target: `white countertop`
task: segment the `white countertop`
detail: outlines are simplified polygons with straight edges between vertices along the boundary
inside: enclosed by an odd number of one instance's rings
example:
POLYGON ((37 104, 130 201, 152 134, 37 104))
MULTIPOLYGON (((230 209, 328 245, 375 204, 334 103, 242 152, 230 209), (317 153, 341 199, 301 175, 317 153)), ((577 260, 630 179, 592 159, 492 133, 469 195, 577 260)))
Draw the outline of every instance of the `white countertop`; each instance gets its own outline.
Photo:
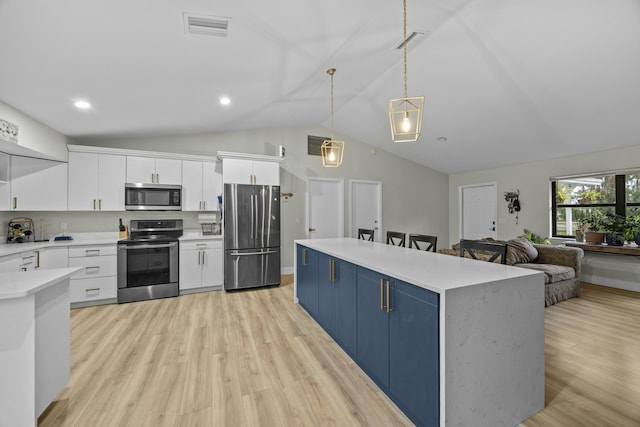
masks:
POLYGON ((430 252, 349 238, 333 238, 329 239, 314 239, 298 240, 294 242, 319 251, 424 288, 439 293, 459 288, 520 277, 544 274, 533 270, 509 266, 430 252))
MULTIPOLYGON (((62 240, 56 241, 52 240, 39 242, 13 243, 0 244, 0 257, 8 255, 42 249, 52 247, 62 247, 111 244, 116 244, 119 239, 119 232, 87 232, 85 233, 74 233, 70 234, 74 240, 62 240)), ((201 230, 184 230, 183 236, 178 240, 220 240, 224 237, 221 235, 203 235, 201 230)))
POLYGON ((0 300, 19 298, 35 293, 41 290, 73 275, 84 269, 77 267, 75 268, 66 268, 56 269, 38 270, 22 272, 0 273, 0 300))

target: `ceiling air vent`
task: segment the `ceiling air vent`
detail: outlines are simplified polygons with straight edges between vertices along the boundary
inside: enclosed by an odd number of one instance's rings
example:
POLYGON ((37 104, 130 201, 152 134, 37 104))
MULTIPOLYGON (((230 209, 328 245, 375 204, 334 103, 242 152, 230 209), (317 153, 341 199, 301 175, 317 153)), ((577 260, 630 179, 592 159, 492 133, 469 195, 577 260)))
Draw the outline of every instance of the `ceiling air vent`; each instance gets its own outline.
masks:
POLYGON ((230 18, 224 17, 196 15, 184 12, 183 15, 184 17, 185 33, 190 34, 197 34, 217 36, 222 37, 226 37, 228 32, 228 26, 230 18))

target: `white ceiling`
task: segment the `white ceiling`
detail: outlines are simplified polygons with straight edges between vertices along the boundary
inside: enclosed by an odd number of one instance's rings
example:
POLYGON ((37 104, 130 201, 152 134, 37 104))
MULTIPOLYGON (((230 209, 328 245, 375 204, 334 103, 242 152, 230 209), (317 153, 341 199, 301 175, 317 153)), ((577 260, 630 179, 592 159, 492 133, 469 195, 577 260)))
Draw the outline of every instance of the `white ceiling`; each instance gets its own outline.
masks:
POLYGON ((640 144, 640 2, 636 0, 408 0, 408 30, 426 33, 408 49, 408 96, 425 96, 423 133, 418 143, 391 144, 387 111, 389 98, 403 97, 402 51, 392 48, 402 40, 402 1, 376 0, 220 0, 216 1, 184 0, 0 0, 0 99, 60 132, 84 142, 128 137, 322 125, 330 128, 330 79, 325 70, 335 66, 335 132, 347 140, 354 138, 448 174, 640 144), (184 34, 183 12, 231 18, 227 38, 184 34), (94 104, 90 111, 78 112, 71 103, 81 97, 94 104), (233 105, 222 108, 217 100, 227 94, 233 105))

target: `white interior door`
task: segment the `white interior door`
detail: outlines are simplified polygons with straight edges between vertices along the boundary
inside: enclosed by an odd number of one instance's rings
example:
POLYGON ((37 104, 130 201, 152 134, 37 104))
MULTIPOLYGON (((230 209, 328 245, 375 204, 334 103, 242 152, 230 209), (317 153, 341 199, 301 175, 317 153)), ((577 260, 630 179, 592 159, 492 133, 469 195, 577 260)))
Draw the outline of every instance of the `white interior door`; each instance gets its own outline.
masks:
POLYGON ((358 238, 358 228, 374 229, 374 241, 382 241, 382 182, 376 181, 350 180, 350 237, 358 238))
POLYGON ((307 183, 307 217, 306 221, 307 227, 307 237, 311 239, 318 238, 344 237, 344 181, 340 179, 308 178, 307 183))
POLYGON ((497 210, 497 188, 495 183, 459 187, 460 203, 460 239, 480 239, 488 237, 496 238, 497 234, 496 230, 497 210))

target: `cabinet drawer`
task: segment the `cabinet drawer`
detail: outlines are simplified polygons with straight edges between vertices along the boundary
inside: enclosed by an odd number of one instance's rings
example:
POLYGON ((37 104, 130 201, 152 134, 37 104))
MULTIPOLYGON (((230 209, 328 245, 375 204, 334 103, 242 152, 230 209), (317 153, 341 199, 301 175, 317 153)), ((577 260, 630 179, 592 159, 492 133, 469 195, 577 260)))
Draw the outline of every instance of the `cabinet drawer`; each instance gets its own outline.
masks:
POLYGON ((69 258, 86 257, 94 257, 106 255, 116 255, 117 251, 116 244, 112 245, 105 245, 85 246, 69 247, 69 258))
POLYGON ((83 267, 84 271, 74 276, 72 280, 77 279, 90 278, 94 277, 117 276, 117 258, 114 254, 113 256, 88 257, 78 258, 69 258, 69 267, 83 267))
POLYGON ((117 290, 116 276, 91 278, 78 280, 76 275, 70 282, 70 299, 72 303, 77 302, 97 300, 116 298, 117 290))
POLYGON ((180 250, 197 250, 218 249, 222 249, 223 247, 222 239, 217 240, 210 240, 188 241, 180 241, 180 250))

